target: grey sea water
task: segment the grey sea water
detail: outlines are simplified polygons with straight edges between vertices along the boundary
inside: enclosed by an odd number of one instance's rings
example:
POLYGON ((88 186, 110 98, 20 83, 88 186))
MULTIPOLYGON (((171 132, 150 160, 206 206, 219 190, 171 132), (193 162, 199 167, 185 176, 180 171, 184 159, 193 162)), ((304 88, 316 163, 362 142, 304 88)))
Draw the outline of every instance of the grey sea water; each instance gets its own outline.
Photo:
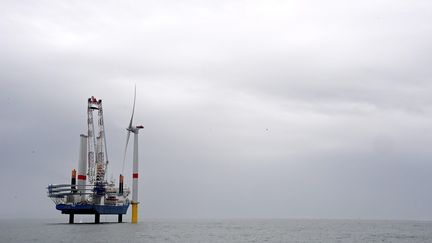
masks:
POLYGON ((85 223, 70 225, 65 223, 66 217, 63 221, 57 220, 25 220, 21 219, 5 220, 0 220, 0 242, 412 242, 432 242, 432 221, 380 221, 358 220, 306 220, 272 219, 248 220, 147 220, 136 225, 128 223, 103 223, 98 225, 85 223))

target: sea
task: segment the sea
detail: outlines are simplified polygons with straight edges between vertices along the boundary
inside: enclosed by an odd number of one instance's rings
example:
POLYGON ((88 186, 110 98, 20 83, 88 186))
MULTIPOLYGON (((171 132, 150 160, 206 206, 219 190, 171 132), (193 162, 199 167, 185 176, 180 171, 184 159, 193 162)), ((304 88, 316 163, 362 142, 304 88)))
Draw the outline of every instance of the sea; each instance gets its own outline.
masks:
POLYGON ((306 219, 172 219, 154 219, 144 220, 135 225, 126 222, 120 224, 113 222, 108 222, 97 224, 83 221, 76 215, 76 224, 66 224, 67 219, 0 219, 0 242, 87 242, 212 242, 332 242, 408 242, 412 243, 421 242, 432 242, 432 221, 402 221, 380 220, 330 220, 322 219, 318 220, 306 219))

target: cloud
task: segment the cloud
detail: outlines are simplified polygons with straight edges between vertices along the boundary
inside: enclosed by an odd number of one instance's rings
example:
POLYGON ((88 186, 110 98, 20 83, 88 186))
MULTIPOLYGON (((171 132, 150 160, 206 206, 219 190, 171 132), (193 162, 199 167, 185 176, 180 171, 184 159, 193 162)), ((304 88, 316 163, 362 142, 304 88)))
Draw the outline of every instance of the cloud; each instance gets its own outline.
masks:
POLYGON ((40 212, 21 212, 34 217, 57 216, 45 195, 44 184, 66 182, 71 169, 77 166, 79 133, 86 133, 85 101, 91 94, 103 99, 110 165, 115 178, 120 170, 127 123, 131 112, 133 85, 137 84, 138 96, 135 120, 145 126, 140 136, 143 181, 140 194, 148 217, 316 217, 431 219, 430 197, 421 192, 432 182, 426 172, 431 170, 428 145, 432 140, 429 127, 431 117, 430 78, 431 4, 426 1, 366 1, 360 2, 334 1, 251 1, 164 1, 139 3, 134 1, 54 2, 25 2, 3 1, 0 5, 0 101, 2 113, 0 123, 2 161, 0 171, 3 184, 13 181, 17 187, 30 188, 26 191, 8 190, 4 196, 12 199, 16 209, 0 212, 0 217, 12 217, 31 199, 44 207, 40 212))

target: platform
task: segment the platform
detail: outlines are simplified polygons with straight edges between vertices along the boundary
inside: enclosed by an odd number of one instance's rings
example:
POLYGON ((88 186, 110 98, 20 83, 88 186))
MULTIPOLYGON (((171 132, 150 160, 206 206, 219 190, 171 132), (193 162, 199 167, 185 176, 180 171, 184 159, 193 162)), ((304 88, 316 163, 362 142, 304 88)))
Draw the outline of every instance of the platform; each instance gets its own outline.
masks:
POLYGON ((61 211, 63 215, 64 214, 69 214, 69 223, 74 223, 74 214, 95 214, 95 223, 100 223, 100 215, 118 215, 118 222, 121 223, 122 221, 122 215, 127 213, 127 210, 130 204, 120 205, 103 205, 81 204, 56 204, 56 209, 61 211))

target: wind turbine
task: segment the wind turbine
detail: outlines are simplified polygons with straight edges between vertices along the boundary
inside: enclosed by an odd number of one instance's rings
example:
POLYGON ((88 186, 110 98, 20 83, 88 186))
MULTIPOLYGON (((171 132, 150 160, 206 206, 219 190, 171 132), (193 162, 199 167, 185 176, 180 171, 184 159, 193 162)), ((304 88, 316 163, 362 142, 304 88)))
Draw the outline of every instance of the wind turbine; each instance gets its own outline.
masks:
POLYGON ((134 113, 136 97, 136 87, 135 85, 134 96, 134 100, 132 113, 130 121, 128 128, 126 128, 127 132, 126 144, 124 152, 124 156, 122 174, 123 172, 125 163, 127 148, 131 131, 134 135, 134 139, 133 160, 133 172, 132 177, 133 181, 132 190, 132 223, 135 224, 138 222, 138 181, 138 138, 139 130, 145 128, 141 125, 132 125, 134 113))

